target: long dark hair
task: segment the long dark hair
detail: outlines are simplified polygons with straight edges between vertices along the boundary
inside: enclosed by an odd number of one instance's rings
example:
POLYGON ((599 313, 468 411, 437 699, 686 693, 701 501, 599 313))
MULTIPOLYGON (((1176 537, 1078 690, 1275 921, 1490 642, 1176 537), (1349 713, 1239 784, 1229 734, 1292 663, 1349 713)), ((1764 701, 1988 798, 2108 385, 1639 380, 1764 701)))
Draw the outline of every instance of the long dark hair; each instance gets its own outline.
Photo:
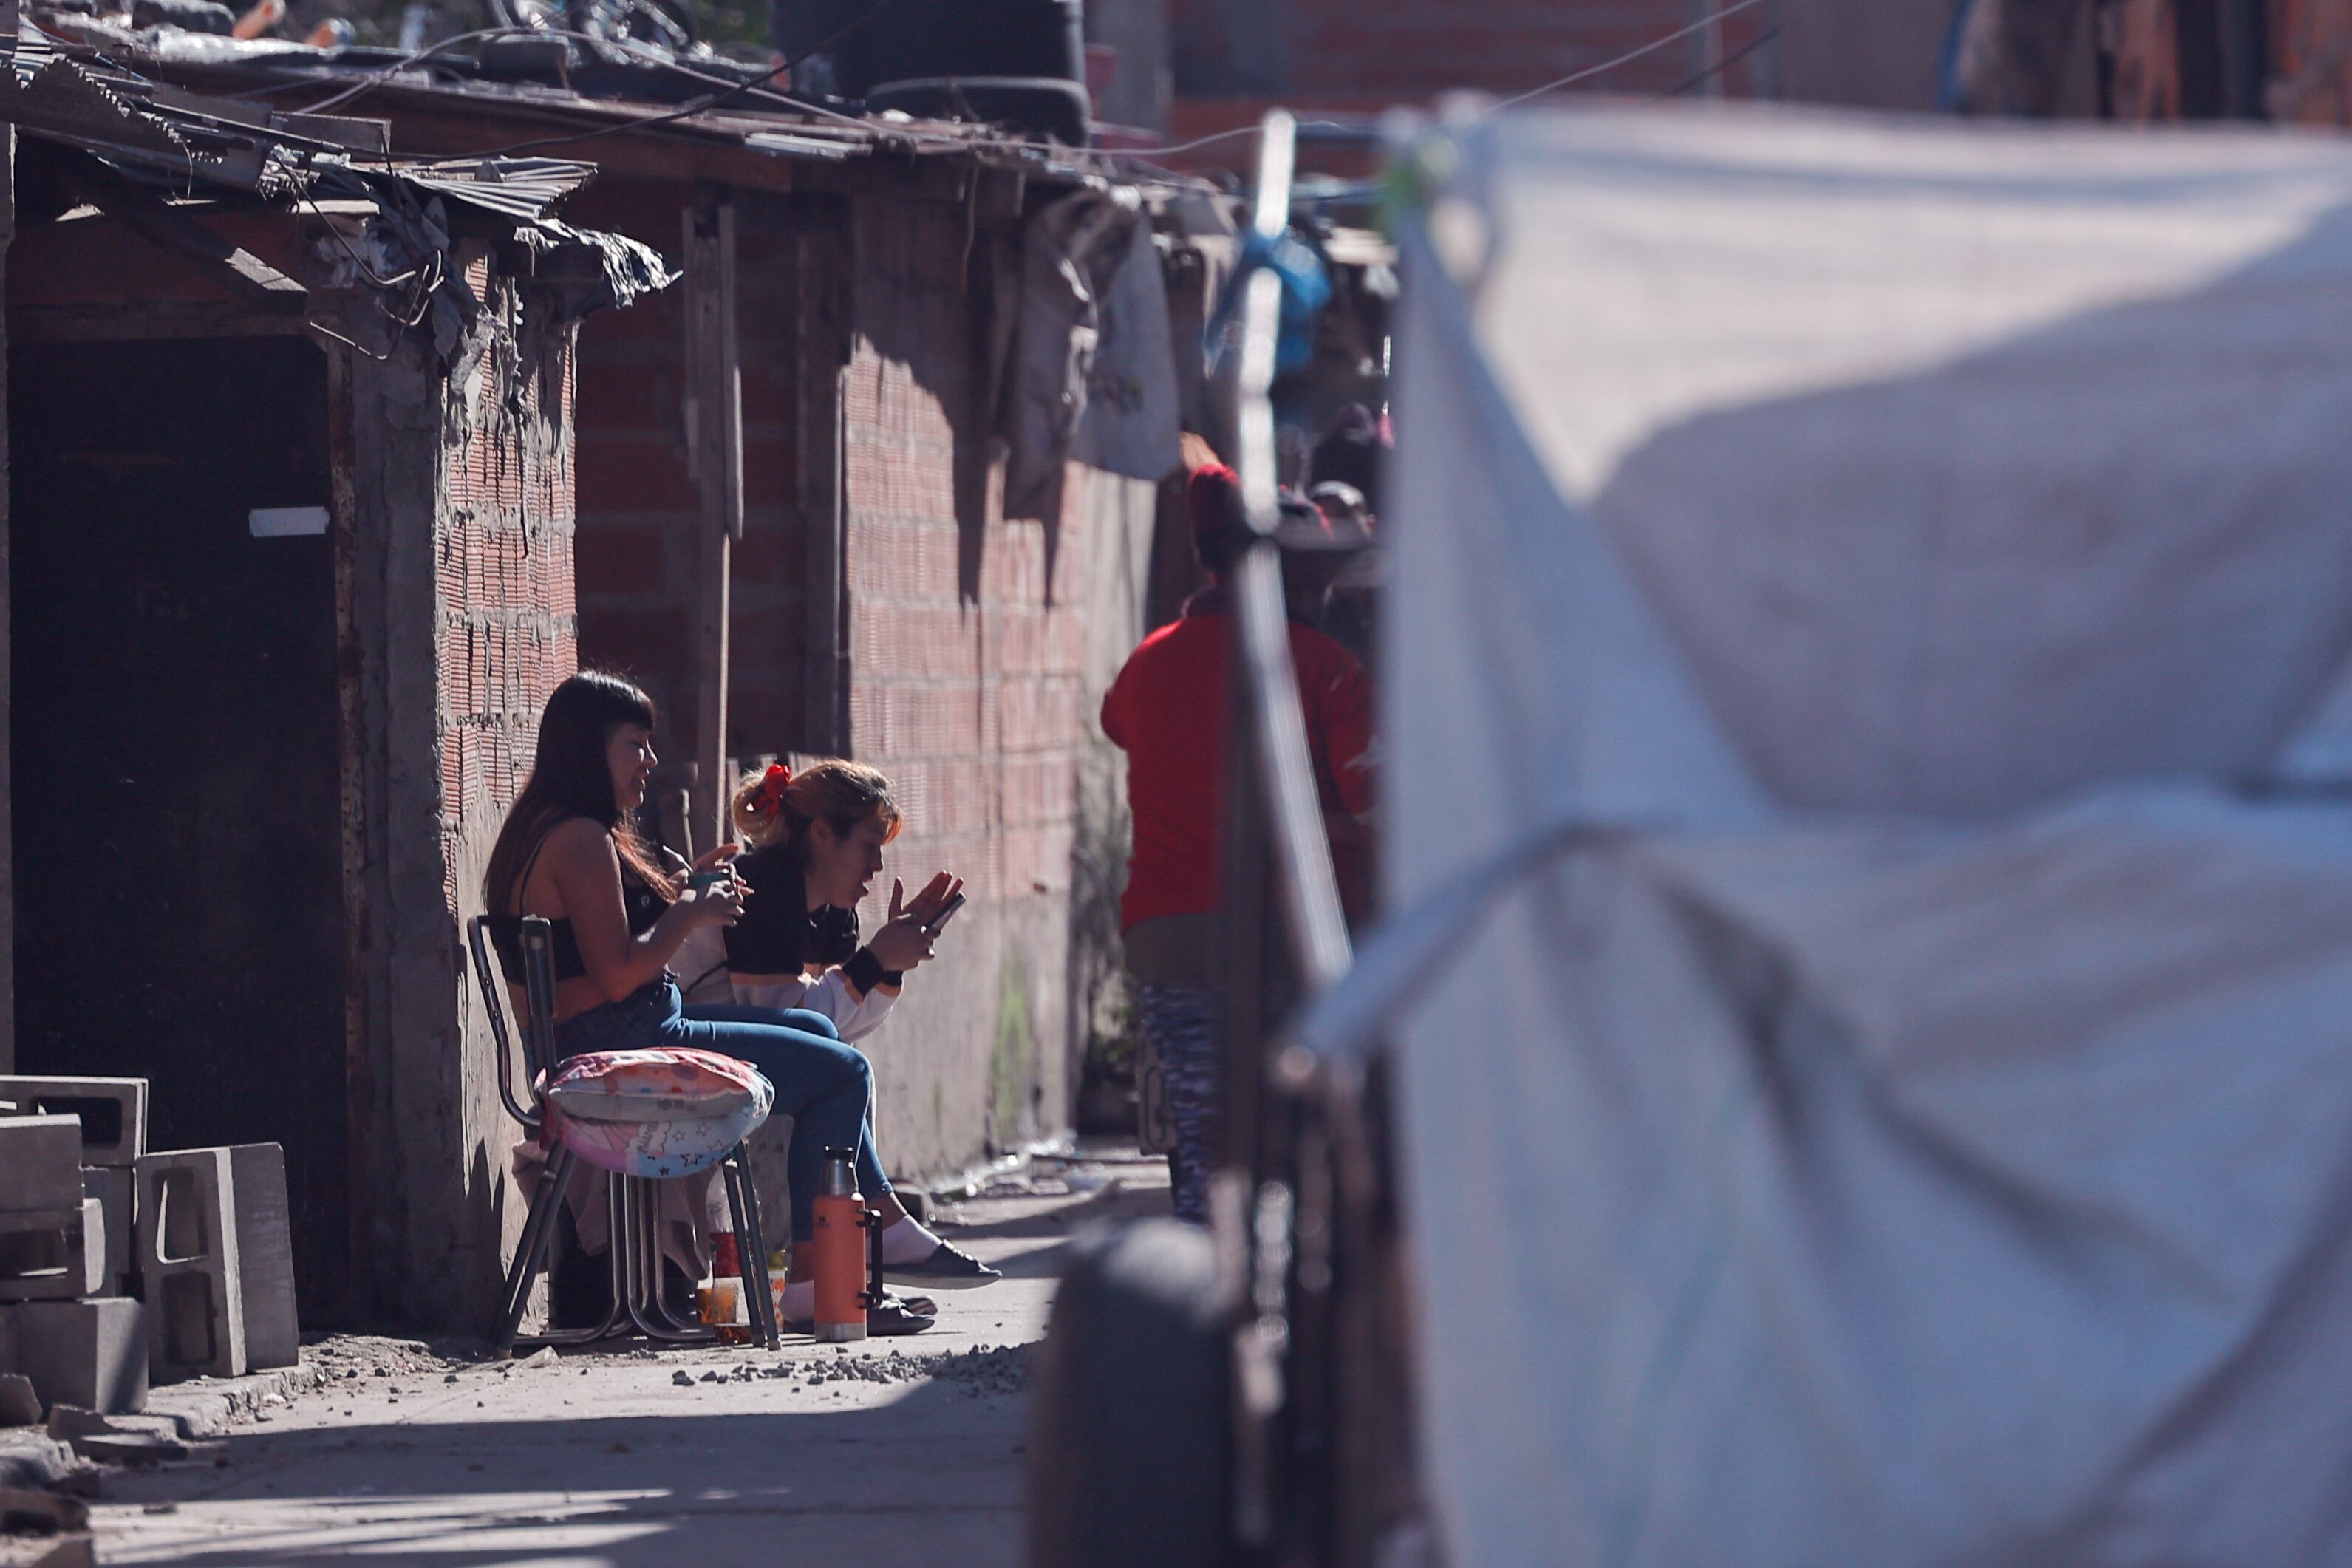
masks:
POLYGON ((647 693, 617 675, 593 670, 578 673, 561 683, 548 700, 540 722, 532 772, 509 814, 491 853, 484 881, 485 909, 503 915, 520 889, 516 885, 526 863, 550 831, 570 817, 587 817, 609 829, 625 868, 668 899, 677 891, 631 818, 621 810, 614 794, 606 750, 614 728, 631 723, 652 731, 656 723, 656 709, 647 693))

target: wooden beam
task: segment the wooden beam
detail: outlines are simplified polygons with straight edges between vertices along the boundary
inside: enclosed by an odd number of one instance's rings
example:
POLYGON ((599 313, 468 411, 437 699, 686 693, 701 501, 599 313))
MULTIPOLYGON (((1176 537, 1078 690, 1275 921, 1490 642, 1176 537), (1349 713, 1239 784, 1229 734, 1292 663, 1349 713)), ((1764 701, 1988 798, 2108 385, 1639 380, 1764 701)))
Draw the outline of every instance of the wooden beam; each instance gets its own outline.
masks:
POLYGON ((98 159, 83 154, 60 158, 57 168, 75 194, 161 249, 197 263, 208 275, 228 286, 233 293, 264 308, 298 315, 307 307, 309 290, 301 284, 147 190, 142 189, 98 159))
POLYGON ((804 574, 803 713, 796 750, 815 754, 848 754, 852 743, 847 713, 848 626, 845 577, 845 474, 844 395, 853 329, 854 232, 846 200, 807 203, 796 228, 798 292, 793 363, 797 382, 799 501, 806 547, 804 574))
POLYGON ((116 306, 88 304, 20 305, 7 310, 7 331, 12 341, 59 342, 296 335, 310 330, 305 315, 239 302, 133 301, 116 306))
POLYGON ((732 542, 741 536, 743 519, 740 386, 737 312, 737 217, 733 205, 705 196, 683 210, 686 354, 689 468, 702 501, 694 548, 696 591, 691 642, 698 718, 691 744, 693 839, 721 844, 727 837, 726 808, 734 772, 727 746, 732 542))

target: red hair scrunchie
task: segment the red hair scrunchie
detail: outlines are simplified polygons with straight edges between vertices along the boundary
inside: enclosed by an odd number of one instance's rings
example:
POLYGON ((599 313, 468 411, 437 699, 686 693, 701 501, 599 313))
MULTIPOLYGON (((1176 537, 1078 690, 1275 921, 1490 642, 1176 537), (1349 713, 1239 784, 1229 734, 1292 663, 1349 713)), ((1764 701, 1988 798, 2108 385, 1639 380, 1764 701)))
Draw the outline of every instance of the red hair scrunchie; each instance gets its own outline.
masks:
POLYGON ((792 782, 793 774, 789 767, 782 763, 771 763, 763 777, 758 795, 763 814, 772 816, 781 809, 783 793, 792 782))

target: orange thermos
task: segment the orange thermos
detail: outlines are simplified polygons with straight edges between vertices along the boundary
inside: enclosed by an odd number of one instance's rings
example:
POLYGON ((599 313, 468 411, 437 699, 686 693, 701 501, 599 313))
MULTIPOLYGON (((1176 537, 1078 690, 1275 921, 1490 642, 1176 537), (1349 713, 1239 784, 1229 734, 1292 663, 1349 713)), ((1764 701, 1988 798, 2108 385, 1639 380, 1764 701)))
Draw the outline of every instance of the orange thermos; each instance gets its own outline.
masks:
POLYGON ((818 1342, 835 1342, 861 1340, 867 1336, 867 1307, 879 1303, 883 1293, 880 1212, 868 1207, 856 1189, 852 1151, 828 1147, 823 1183, 814 1203, 814 1332, 818 1342))

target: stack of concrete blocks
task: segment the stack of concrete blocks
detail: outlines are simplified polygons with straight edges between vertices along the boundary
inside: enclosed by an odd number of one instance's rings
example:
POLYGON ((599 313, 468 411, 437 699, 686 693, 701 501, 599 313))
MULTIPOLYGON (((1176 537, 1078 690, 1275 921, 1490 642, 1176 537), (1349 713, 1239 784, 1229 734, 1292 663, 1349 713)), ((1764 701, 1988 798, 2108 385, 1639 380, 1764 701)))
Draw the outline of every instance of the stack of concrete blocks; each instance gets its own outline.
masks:
POLYGON ((76 1079, 0 1077, 0 1367, 25 1374, 43 1405, 68 1404, 106 1412, 133 1411, 144 1405, 149 1373, 145 1314, 129 1292, 130 1250, 134 1226, 132 1174, 145 1141, 147 1084, 144 1079, 76 1079))

